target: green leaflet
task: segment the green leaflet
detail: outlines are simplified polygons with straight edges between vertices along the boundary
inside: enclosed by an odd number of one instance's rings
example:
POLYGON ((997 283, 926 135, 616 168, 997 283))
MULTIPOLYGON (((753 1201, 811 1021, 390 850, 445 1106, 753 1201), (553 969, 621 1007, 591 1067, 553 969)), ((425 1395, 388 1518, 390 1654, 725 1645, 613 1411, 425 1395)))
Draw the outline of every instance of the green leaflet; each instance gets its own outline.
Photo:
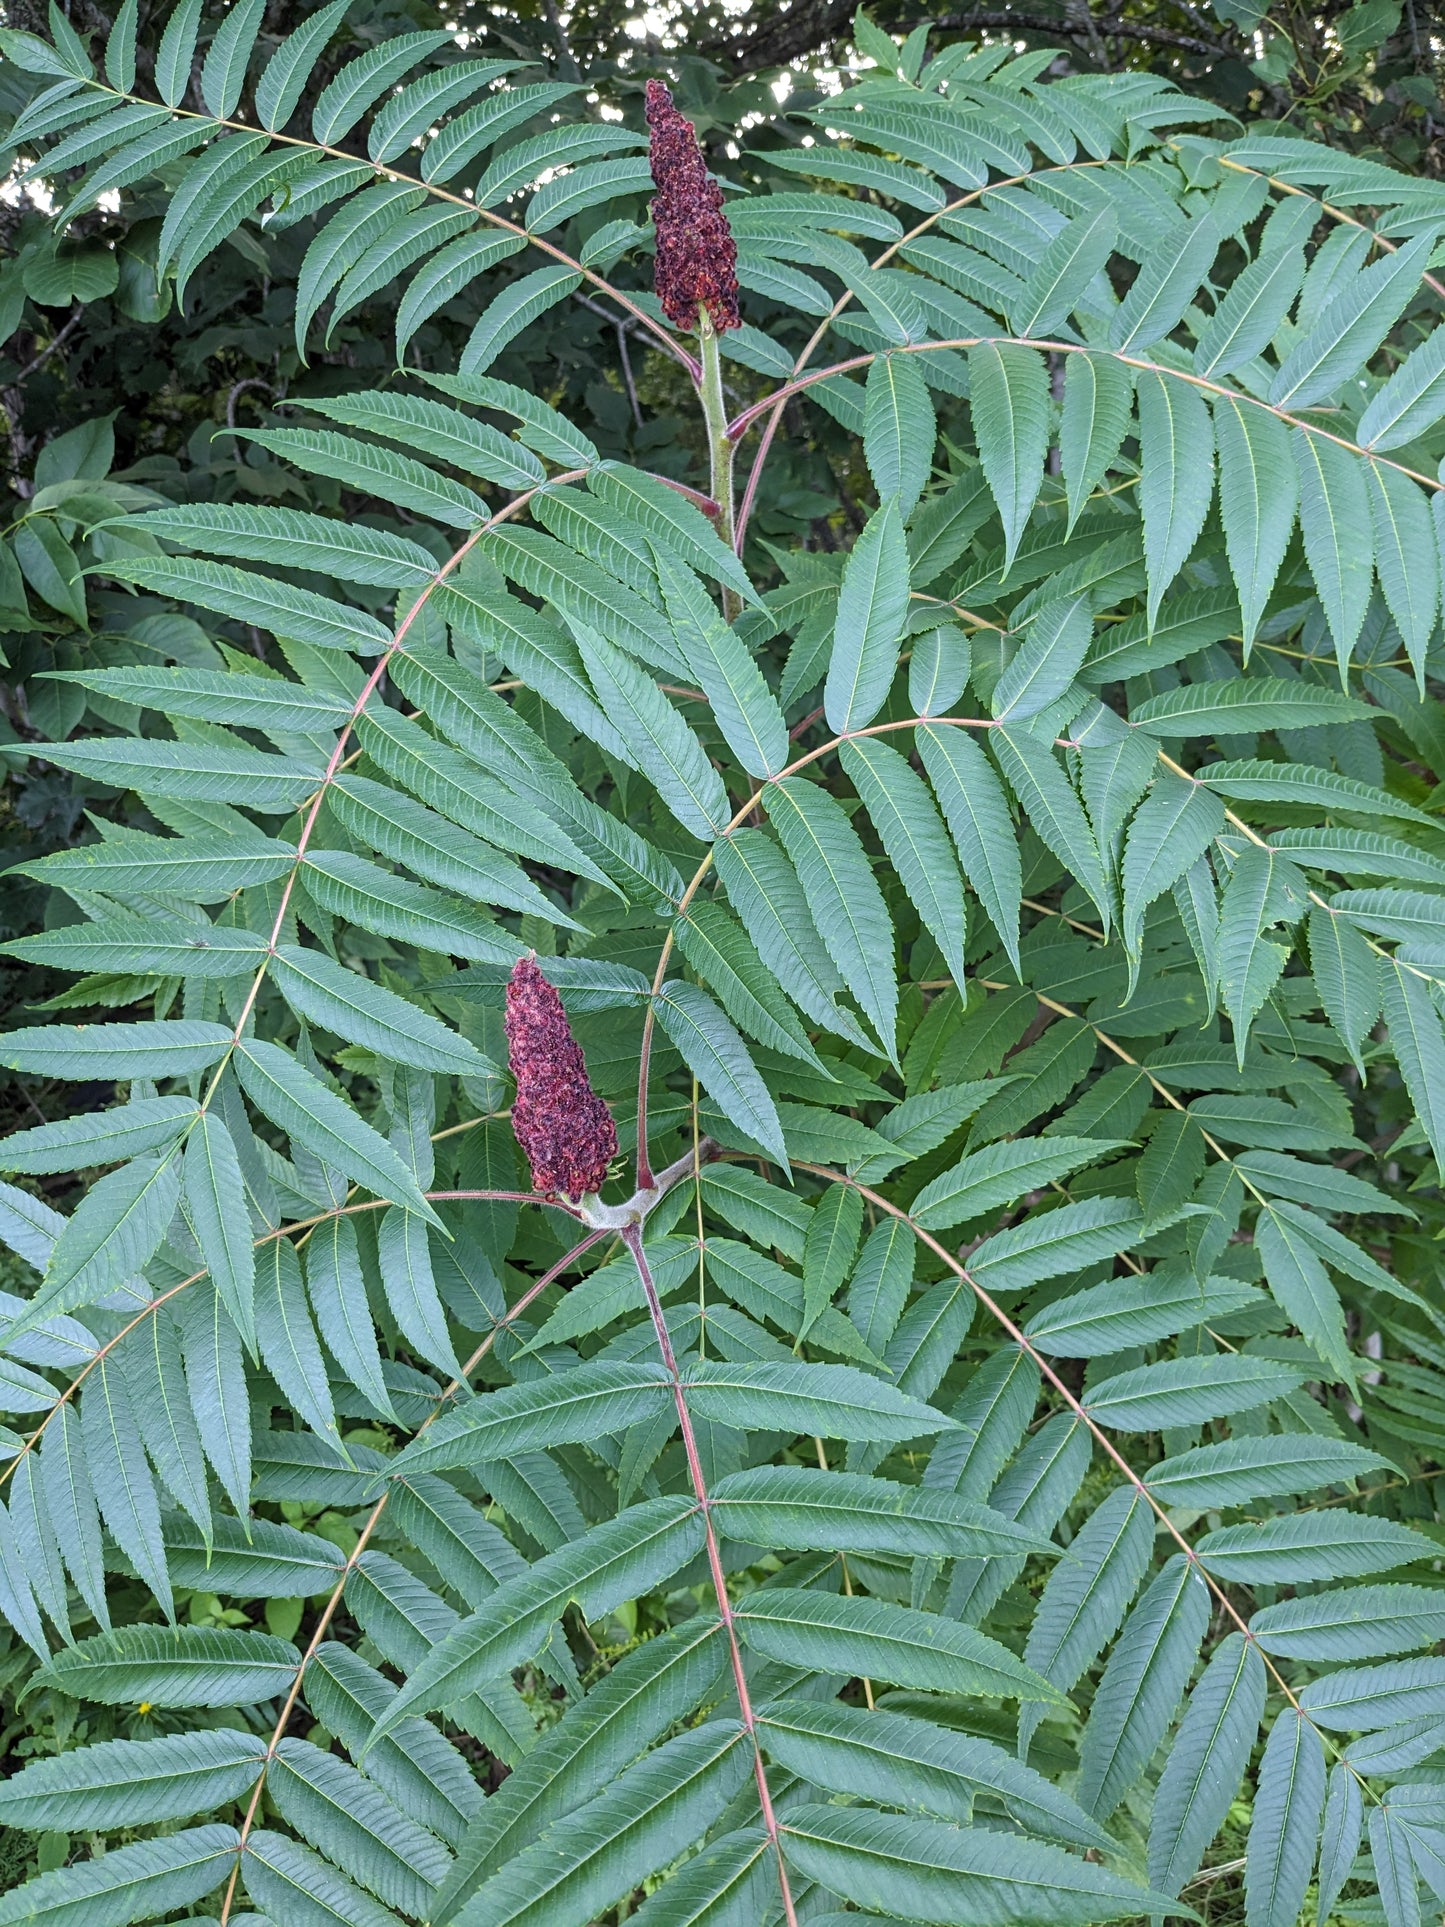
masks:
POLYGON ((540 268, 516 281, 493 300, 476 325, 457 366, 462 376, 482 375, 509 344, 547 310, 573 293, 581 277, 563 265, 540 268))
POLYGON ((415 64, 443 43, 439 31, 400 35, 348 62, 320 93, 313 116, 312 129, 315 139, 327 143, 338 143, 373 102, 380 97, 415 64))
POLYGON ((991 1293, 1014 1291, 1128 1249, 1143 1231, 1143 1222, 1130 1200, 1090 1199, 1031 1216, 1015 1227, 996 1232, 974 1251, 968 1264, 971 1275, 991 1293))
POLYGON ((736 632, 723 621, 693 575, 677 567, 661 549, 657 553, 659 582, 677 644, 690 670, 707 695, 718 725, 740 763, 755 777, 779 774, 788 760, 788 739, 784 718, 761 673, 736 632))
MULTIPOLYGON (((505 1798, 487 1800, 471 1827, 453 1871, 438 1896, 434 1916, 442 1927, 487 1879, 549 1827, 565 1822, 578 1805, 603 1792, 611 1782, 677 1719, 687 1715, 719 1677, 724 1660, 719 1621, 699 1617, 652 1641, 614 1667, 580 1705, 546 1735, 507 1780, 505 1798)), ((379 1746, 370 1755, 368 1771, 374 1772, 379 1746)))
POLYGON ((190 1527, 173 1516, 166 1522, 167 1555, 180 1583, 211 1584, 236 1593, 251 1589, 257 1597, 286 1597, 329 1589, 342 1571, 342 1555, 329 1541, 264 1520, 242 1521, 221 1517, 209 1542, 199 1527, 190 1527))
POLYGON ((478 422, 456 410, 422 397, 383 391, 316 403, 313 412, 392 441, 515 491, 541 481, 545 472, 539 460, 486 423, 478 422))
POLYGON ((1147 617, 1152 631, 1163 596, 1190 555, 1207 516, 1214 487, 1214 432, 1208 407, 1199 393, 1187 385, 1150 371, 1136 376, 1141 458, 1140 506, 1143 523, 1145 565, 1148 578, 1147 617))
POLYGON ((1117 225, 1113 211, 1106 207, 1089 216, 1080 216, 1063 228, 1045 252, 1027 286, 1020 306, 1010 316, 1016 333, 1043 337, 1054 332, 1083 300, 1096 274, 1106 266, 1115 245, 1117 225))
POLYGON ((287 1691, 300 1656, 290 1643, 256 1632, 184 1626, 172 1628, 130 1627, 89 1639, 62 1651, 35 1677, 38 1685, 52 1684, 73 1696, 103 1704, 126 1704, 146 1699, 159 1706, 197 1707, 239 1705, 287 1691))
POLYGON ((1294 1223, 1267 1207, 1260 1210, 1255 1229, 1255 1245, 1261 1255, 1269 1288, 1288 1317, 1342 1381, 1353 1387, 1357 1382, 1354 1362, 1348 1350, 1343 1309, 1321 1261, 1294 1223))
POLYGON ((1252 360, 1273 338, 1298 292, 1306 264, 1302 247, 1278 247, 1251 262, 1230 288, 1199 335, 1194 354, 1195 371, 1202 376, 1218 380, 1252 360))
POLYGON ((236 1070, 242 1086, 257 1108, 316 1156, 339 1167, 376 1192, 433 1222, 439 1222, 419 1191, 414 1178, 391 1147, 343 1101, 283 1049, 261 1041, 249 1041, 236 1047, 236 1070))
POLYGON ((263 1361, 287 1399, 316 1436, 339 1448, 339 1436, 333 1402, 318 1343, 303 1291, 300 1262, 291 1241, 278 1238, 262 1248, 257 1265, 255 1319, 257 1341, 263 1361))
POLYGON ((262 1762, 262 1746, 244 1733, 215 1729, 150 1740, 102 1742, 49 1759, 38 1759, 9 1780, 0 1801, 6 1824, 42 1828, 114 1827, 183 1818, 239 1797, 254 1781, 262 1762))
POLYGON ((797 871, 811 911, 830 956, 872 1023, 889 1056, 893 1055, 898 993, 894 964, 894 937, 888 911, 859 839, 840 806, 817 785, 800 778, 788 778, 769 786, 765 799, 769 817, 797 871))
POLYGON ((751 1769, 744 1728, 734 1720, 718 1719, 681 1733, 625 1771, 617 1782, 572 1816, 562 1839, 544 1839, 528 1846, 477 1890, 476 1903, 459 1917, 486 1918, 509 1927, 584 1927, 649 1875, 675 1858, 678 1840, 702 1835, 738 1790, 751 1769))
MULTIPOLYGON (((1131 287, 1113 319, 1108 340, 1117 351, 1136 353, 1169 333, 1177 324, 1199 286, 1207 277, 1222 237, 1212 215, 1208 212, 1178 226, 1173 244, 1147 254, 1131 287)), ((1147 380, 1141 384, 1141 429, 1144 423, 1144 398, 1148 391, 1147 380)))
POLYGON ((1309 1683, 1300 1696, 1300 1704, 1318 1725, 1355 1732, 1389 1727, 1439 1710, 1439 1693, 1445 1681, 1445 1668, 1438 1659, 1394 1659, 1376 1667, 1353 1667, 1349 1673, 1335 1673, 1309 1683))
POLYGON ((966 730, 928 726, 917 731, 919 753, 949 825, 964 871, 1017 968, 1019 907, 1022 893, 1021 867, 1007 800, 991 766, 966 730))
POLYGON ((256 87, 256 105, 261 124, 272 131, 284 127, 299 100, 315 60, 346 11, 344 0, 332 0, 332 4, 323 8, 283 40, 266 65, 256 87))
POLYGON ((987 1508, 946 1493, 894 1484, 886 1480, 794 1467, 761 1467, 731 1475, 712 1489, 713 1507, 722 1526, 744 1543, 765 1543, 803 1550, 889 1551, 917 1555, 986 1557, 1048 1549, 1048 1542, 990 1512, 987 1508))
POLYGON ((1380 964, 1368 943, 1347 919, 1315 906, 1308 915, 1309 953, 1312 972, 1324 1009, 1358 1068, 1363 1069, 1360 1046, 1379 1014, 1383 992, 1380 964))
POLYGON ((997 726, 989 740, 1004 775, 1039 836, 1081 882, 1097 906, 1107 931, 1111 918, 1110 900, 1096 843, 1078 796, 1047 744, 1023 728, 1012 730, 997 726))
POLYGON ((1298 1578, 1335 1578, 1387 1570, 1428 1557, 1429 1539, 1393 1522, 1334 1510, 1323 1514, 1285 1514, 1259 1525, 1225 1527, 1206 1535, 1197 1548, 1204 1566, 1222 1578, 1247 1582, 1265 1570, 1298 1578))
POLYGON ((1358 423, 1359 440, 1365 447, 1381 452, 1404 444, 1439 418, 1445 398, 1441 391, 1445 376, 1445 342, 1432 333, 1420 346, 1409 354, 1373 398, 1358 423))
POLYGON ((345 851, 309 851, 302 875, 306 892, 320 908, 377 934, 438 954, 509 966, 520 949, 492 917, 453 896, 445 895, 345 851))
POLYGON ((1372 463, 1365 465, 1373 527, 1376 570, 1382 593, 1404 641, 1418 681, 1423 690, 1425 652, 1435 627, 1440 595, 1440 574, 1427 499, 1416 484, 1397 470, 1372 463))
POLYGON ((1217 1648, 1192 1695, 1156 1793, 1149 1833, 1148 1863, 1150 1881, 1163 1890, 1177 1891, 1197 1868, 1234 1795, 1255 1738, 1264 1702, 1266 1670, 1256 1647, 1233 1633, 1217 1648))
POLYGON ((282 944, 275 952, 271 975, 293 1009, 319 1026, 376 1051, 379 1056, 435 1072, 479 1076, 496 1070, 482 1054, 429 1013, 317 951, 282 944))
MULTIPOLYGON (((421 545, 387 532, 286 508, 205 504, 148 511, 119 523, 210 554, 314 570, 347 581, 393 588, 421 588, 436 575, 436 561, 421 545)), ((173 670, 150 674, 158 682, 168 680, 180 683, 203 672, 173 670)))
POLYGON ((527 1380, 476 1399, 443 1416, 393 1464, 393 1476, 428 1469, 484 1464, 542 1447, 584 1442, 619 1430, 670 1405, 670 1395, 660 1367, 599 1363, 541 1380, 527 1380))
POLYGON ((310 1305, 320 1337, 348 1380, 357 1387, 382 1416, 393 1416, 391 1397, 386 1386, 357 1246, 356 1230, 350 1218, 336 1218, 317 1226, 305 1249, 305 1278, 310 1305))
POLYGON ((1187 1505, 1240 1504, 1272 1495, 1311 1491, 1322 1485, 1349 1480, 1388 1463, 1371 1451, 1347 1441, 1322 1439, 1309 1435, 1285 1436, 1233 1440, 1195 1448, 1161 1462, 1148 1475, 1149 1488, 1165 1503, 1187 1505))
POLYGON ((880 1601, 770 1587, 751 1596, 736 1616, 739 1633, 749 1647, 777 1661, 819 1671, 888 1679, 901 1686, 1062 1705, 1064 1697, 997 1642, 941 1616, 919 1612, 880 1601))
POLYGON ((1042 355, 1031 349, 983 342, 969 350, 972 411, 981 463, 1004 524, 1006 567, 1013 559, 1041 483, 1049 430, 1047 373, 1042 355))
POLYGON ((910 1914, 959 1927, 1001 1917, 1065 1923, 1115 1919, 1164 1905, 1159 1897, 1046 1843, 863 1809, 807 1806, 790 1810, 784 1822, 784 1846, 789 1862, 833 1892, 876 1908, 908 1907, 910 1914))
POLYGON ((173 558, 164 560, 139 559, 114 566, 113 573, 140 586, 167 592, 237 620, 251 621, 317 647, 373 654, 390 644, 391 631, 373 617, 272 578, 263 577, 219 563, 173 558))
POLYGON ((368 1897, 315 1852, 290 1837, 265 1829, 256 1829, 248 1840, 245 1867, 247 1890, 252 1900, 267 1908, 270 1916, 330 1927, 330 1922, 344 1920, 352 1927, 393 1927, 396 1916, 368 1897))
MULTIPOLYGON (((477 836, 448 822, 442 815, 369 778, 350 774, 336 778, 328 792, 328 807, 348 830, 368 847, 408 867, 425 880, 468 901, 493 904, 563 923, 567 917, 535 886, 517 862, 477 836)), ((402 892, 395 901, 396 908, 410 908, 412 900, 402 892)))
POLYGON ((717 844, 713 858, 730 900, 765 965, 804 1014, 825 1029, 866 1045, 866 1035, 848 1009, 835 1003, 834 994, 843 982, 815 925, 803 887, 787 855, 759 831, 743 829, 717 844))
POLYGON ((990 1743, 925 1721, 831 1702, 782 1699, 762 1709, 762 1732, 769 1754, 816 1785, 866 1798, 877 1791, 880 1769, 906 1794, 906 1805, 966 1825, 978 1797, 1001 1806, 1010 1819, 1028 1831, 1080 1845, 1101 1845, 1109 1838, 1042 1776, 990 1743))
POLYGON ((1156 1576, 1134 1608, 1105 1669, 1080 1748, 1079 1803, 1096 1818, 1105 1818, 1115 1809, 1158 1747, 1186 1686, 1209 1619, 1209 1595, 1203 1580, 1187 1560, 1176 1556, 1156 1576))
POLYGON ((403 365, 412 339, 430 317, 466 289, 489 268, 517 251, 524 245, 520 238, 506 233, 464 232, 458 238, 442 248, 418 269, 398 306, 396 322, 396 360, 403 365))
POLYGON ((428 1912, 434 1892, 450 1866, 451 1856, 429 1831, 400 1812, 383 1792, 348 1764, 306 1740, 287 1736, 279 1742, 266 1780, 270 1798, 283 1819, 336 1862, 353 1870, 358 1880, 388 1905, 413 1915, 428 1912))
MULTIPOLYGON (((1318 1660, 1354 1660, 1433 1643, 1434 1629, 1440 1622, 1439 1602, 1430 1588, 1403 1584, 1377 1584, 1338 1589, 1280 1603, 1256 1613, 1250 1625, 1268 1652, 1318 1660)), ((1364 1670, 1335 1676, 1327 1688, 1322 1682, 1321 1693, 1332 1700, 1342 1690, 1347 1698, 1355 1689, 1353 1682, 1360 1679, 1360 1691, 1375 1692, 1377 1683, 1361 1678, 1364 1670)))
POLYGON ((1119 1429, 1147 1431, 1172 1426, 1186 1426, 1204 1418, 1252 1408, 1288 1394, 1301 1383, 1301 1374, 1270 1360, 1235 1354, 1212 1359, 1208 1375, 1201 1376, 1196 1359, 1182 1357, 1124 1371, 1091 1386, 1085 1407, 1098 1423, 1119 1429))
POLYGON ((904 1440, 948 1429, 951 1422, 927 1405, 852 1367, 787 1362, 728 1366, 704 1364, 691 1367, 684 1373, 684 1390, 690 1407, 701 1416, 741 1429, 765 1427, 860 1441, 904 1440))
POLYGON ((1287 1927, 1298 1918, 1312 1873, 1326 1793, 1326 1762, 1319 1732, 1309 1719, 1286 1709, 1272 1728, 1263 1758, 1245 1871, 1248 1917, 1253 1927, 1287 1927))
POLYGON ((776 1867, 765 1832, 756 1827, 727 1833, 708 1844, 634 1915, 640 1927, 662 1927, 665 1922, 681 1927, 721 1927, 728 1922, 742 1923, 755 1918, 760 1908, 767 1904, 777 1884, 776 1867))
POLYGON ((1237 1062, 1242 1069, 1250 1026, 1278 979, 1289 956, 1286 947, 1263 934, 1283 913, 1286 890, 1274 852, 1249 844, 1237 860, 1222 898, 1218 936, 1220 989, 1234 1032, 1237 1062))
POLYGON ((319 733, 347 722, 352 705, 333 692, 312 692, 281 679, 181 669, 157 671, 119 669, 110 671, 62 673, 63 679, 76 681, 103 695, 177 716, 252 726, 273 733, 313 731, 319 733))
MULTIPOLYGON (((456 1750, 427 1721, 405 1721, 396 1734, 373 1748, 368 1761, 368 1777, 382 1787, 398 1806, 455 1847, 478 1811, 481 1798, 468 1769, 456 1750)), ((320 1646, 307 1672, 307 1703, 354 1756, 360 1752, 374 1722, 396 1691, 374 1668, 335 1641, 320 1646)))
MULTIPOLYGON (((1116 1631, 1148 1568, 1154 1533, 1154 1517, 1143 1496, 1122 1487, 1109 1495, 1074 1537, 1065 1556, 1051 1571, 1025 1647, 1025 1662, 1062 1691, 1069 1691, 1116 1631)), ((1020 1754, 1025 1756, 1038 1709, 1020 1709, 1020 1754)))
POLYGON ((613 1604, 650 1588, 680 1568, 703 1544, 702 1526, 691 1501, 668 1497, 634 1506, 540 1560, 524 1574, 497 1589, 486 1604, 430 1650, 376 1726, 370 1745, 393 1732, 407 1714, 452 1702, 540 1651, 552 1621, 574 1597, 588 1618, 597 1618, 613 1604))
POLYGON ((653 1006, 660 1024, 700 1083, 736 1127, 780 1162, 787 1158, 777 1109, 749 1054, 745 1043, 722 1010, 696 985, 675 981, 664 985, 653 1006))
POLYGON ((164 1487, 192 1519, 204 1543, 213 1538, 214 1526, 203 1447, 184 1372, 183 1352, 178 1328, 172 1316, 161 1315, 148 1318, 123 1358, 123 1369, 136 1425, 164 1487))
POLYGON ((1419 234, 1398 250, 1368 266, 1325 306, 1316 323, 1285 359, 1269 391, 1270 404, 1298 411, 1329 395, 1339 382, 1356 372, 1371 355, 1413 295, 1431 249, 1431 236, 1419 234))
POLYGON ((809 1064, 823 1075, 828 1074, 791 1009, 778 1001, 775 983, 759 960, 749 940, 720 902, 694 902, 675 925, 678 947, 692 968, 710 983, 733 1021, 764 1045, 809 1064))
POLYGON ((1198 783, 1189 782, 1162 770, 1130 823, 1124 847, 1123 870, 1124 919, 1122 933, 1127 948, 1138 950, 1146 908, 1184 875, 1225 827, 1224 807, 1198 783))
POLYGON ((1069 525, 1071 531, 1091 494, 1115 461, 1130 423, 1133 397, 1133 371, 1108 355, 1070 354, 1065 373, 1063 406, 1059 431, 1059 448, 1062 469, 1067 482, 1069 525))
POLYGON ((995 718, 1002 723, 1019 724, 1057 702, 1069 690, 1089 648, 1092 633, 1087 602, 1081 597, 1064 597, 1041 604, 1032 615, 1025 642, 995 685, 991 701, 995 718))
POLYGON ((247 439, 288 460, 307 473, 320 475, 376 495, 452 528, 472 530, 488 520, 487 505, 481 496, 412 458, 329 431, 302 429, 248 430, 247 439))
POLYGON ((235 1864, 239 1836, 234 1826, 206 1825, 161 1838, 136 1841, 81 1864, 47 1873, 0 1899, 0 1920, 7 1927, 50 1919, 128 1920, 197 1903, 221 1884, 235 1864))
POLYGON ((956 981, 963 982, 967 913, 962 881, 949 837, 926 786, 899 752, 878 738, 845 743, 841 755, 842 765, 860 795, 891 862, 928 929, 933 933, 956 981))
POLYGON ((909 577, 907 548, 902 525, 903 506, 890 496, 871 519, 847 558, 840 590, 831 656, 824 691, 824 708, 830 728, 840 735, 872 723, 885 701, 896 672, 899 646, 908 612, 909 577))
POLYGON ((1213 413, 1219 461, 1220 505, 1231 569, 1240 595, 1246 656, 1255 636, 1294 527, 1298 495, 1297 478, 1287 428, 1265 410, 1218 397, 1213 413))
MULTIPOLYGON (((589 468, 588 489, 604 503, 621 510, 690 567, 736 591, 747 601, 755 604, 759 600, 739 560, 723 542, 706 515, 685 495, 661 481, 657 476, 613 462, 601 462, 589 468)), ((667 578, 675 566, 671 565, 658 573, 666 600, 667 578)))
POLYGON ((1036 1145, 1026 1140, 995 1143, 965 1157, 957 1166, 929 1182, 913 1201, 911 1215, 927 1229, 942 1229, 962 1224, 1097 1159, 1118 1146, 1118 1140, 1057 1137, 1036 1145))
POLYGON ((803 1256, 803 1320, 798 1334, 801 1339, 831 1304, 851 1268, 857 1249, 862 1223, 862 1198, 856 1191, 841 1185, 833 1187, 814 1208, 805 1237, 803 1256))
POLYGON ((1307 560, 1335 643, 1342 684, 1363 624, 1371 593, 1373 552, 1372 519, 1368 482, 1361 465, 1327 438, 1295 431, 1294 450, 1300 481, 1299 521, 1307 560))
POLYGON ((114 843, 99 843, 57 853, 30 867, 30 873, 63 889, 74 885, 119 894, 138 891, 203 903, 219 902, 238 889, 285 875, 296 861, 294 848, 256 833, 254 837, 207 836, 167 838, 135 835, 114 843))
POLYGON ((153 1255, 173 1218, 180 1191, 180 1161, 173 1152, 137 1157, 97 1182, 86 1194, 58 1237, 41 1287, 9 1329, 10 1341, 54 1314, 95 1302, 140 1271, 153 1255))
POLYGON ((869 369, 866 386, 864 448, 869 470, 881 500, 895 499, 899 514, 906 517, 915 506, 929 479, 937 430, 933 406, 916 356, 882 356, 869 369))
POLYGON ((159 1499, 145 1455, 128 1379, 113 1354, 100 1359, 81 1405, 81 1430, 87 1464, 102 1518, 111 1535, 150 1592, 154 1594, 167 1620, 174 1620, 174 1605, 161 1531, 159 1499))
POLYGON ((1322 1831, 1319 1873, 1319 1900, 1322 1911, 1333 1905, 1349 1875, 1359 1849, 1363 1819, 1363 1786, 1346 1764, 1338 1763, 1330 1769, 1322 1831))
POLYGON ((730 815, 723 784, 682 717, 648 676, 599 632, 578 621, 573 623, 579 650, 599 701, 609 717, 624 729, 641 766, 679 821, 695 835, 710 840, 723 832, 730 815))
POLYGON ((233 802, 276 813, 295 809, 320 783, 324 768, 316 761, 305 761, 249 749, 227 740, 132 743, 123 751, 112 747, 119 739, 113 738, 53 747, 50 759, 91 779, 125 789, 137 786, 156 796, 197 802, 233 802))

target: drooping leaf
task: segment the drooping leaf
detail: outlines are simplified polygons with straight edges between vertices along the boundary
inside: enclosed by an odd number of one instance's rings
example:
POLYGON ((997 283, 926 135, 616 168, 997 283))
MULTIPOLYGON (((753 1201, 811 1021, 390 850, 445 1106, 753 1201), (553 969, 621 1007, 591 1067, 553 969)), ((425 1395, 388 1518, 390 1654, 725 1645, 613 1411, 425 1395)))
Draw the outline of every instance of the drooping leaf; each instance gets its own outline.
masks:
POLYGON ((901 504, 890 496, 870 520, 849 555, 843 574, 824 696, 825 713, 831 729, 841 735, 871 723, 885 701, 896 671, 899 646, 908 612, 909 572, 901 504))
POLYGON ((981 464, 1003 521, 1005 540, 1005 566, 1012 562, 1041 484, 1049 431, 1047 372, 1042 354, 1032 349, 988 342, 969 349, 971 407, 981 464))
POLYGON ((1255 1646, 1233 1633, 1219 1645, 1191 1696, 1156 1794, 1149 1831, 1149 1878, 1162 1890, 1177 1891, 1198 1867, 1233 1798, 1257 1732, 1265 1695, 1265 1666, 1255 1646))

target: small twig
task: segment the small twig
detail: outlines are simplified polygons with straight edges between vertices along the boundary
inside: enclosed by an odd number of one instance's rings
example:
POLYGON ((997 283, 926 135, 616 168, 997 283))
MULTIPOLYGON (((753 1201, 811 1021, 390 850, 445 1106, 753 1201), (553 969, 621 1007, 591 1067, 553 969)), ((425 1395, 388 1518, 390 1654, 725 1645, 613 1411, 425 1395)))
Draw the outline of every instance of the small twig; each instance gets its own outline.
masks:
POLYGON ((68 341, 78 327, 84 311, 77 305, 61 328, 44 349, 38 352, 14 377, 14 381, 18 384, 37 371, 68 341))
POLYGON ((581 70, 570 45, 569 39, 557 5, 557 0, 542 0, 542 10, 550 28, 557 46, 559 69, 573 79, 581 80, 581 70))
POLYGON ((250 390, 264 390, 274 397, 281 393, 271 382, 259 377, 250 377, 234 383, 228 393, 226 409, 226 421, 228 429, 234 433, 236 429, 236 404, 241 395, 250 390))

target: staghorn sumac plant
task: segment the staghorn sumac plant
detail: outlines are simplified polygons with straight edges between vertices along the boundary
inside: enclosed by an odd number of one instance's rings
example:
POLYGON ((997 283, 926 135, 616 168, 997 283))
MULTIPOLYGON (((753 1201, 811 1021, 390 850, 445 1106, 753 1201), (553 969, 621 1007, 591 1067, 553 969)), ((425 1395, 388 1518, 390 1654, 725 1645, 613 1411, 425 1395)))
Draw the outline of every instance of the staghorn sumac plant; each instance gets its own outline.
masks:
POLYGON ((254 0, 214 17, 182 0, 140 82, 132 5, 93 57, 67 18, 0 44, 35 90, 11 134, 64 228, 109 195, 148 196, 178 303, 228 240, 291 268, 295 379, 210 496, 77 507, 54 533, 99 600, 95 646, 61 677, 96 704, 85 729, 34 754, 133 804, 30 870, 56 909, 9 952, 79 979, 0 1053, 56 1115, 6 1142, 3 1233, 28 1270, 0 1329, 2 1675, 24 1736, 0 1817, 61 1847, 0 1901, 0 1920, 102 1927, 165 1918, 521 1927, 1067 1923, 1239 1911, 1251 1927, 1339 1917, 1409 1927, 1445 1895, 1445 1615, 1438 1516, 1445 1352, 1438 1251, 1445 1081, 1440 594, 1445 388, 1435 275, 1445 190, 1265 127, 1246 131, 1153 76, 1052 77, 1005 42, 897 46, 864 20, 850 84, 777 120, 727 195, 660 81, 621 118, 558 118, 576 89, 425 32, 375 46, 313 85, 345 0, 262 46, 254 0), (618 328, 620 386, 689 397, 693 443, 613 460, 521 370, 531 323, 576 296, 618 328), (305 360, 315 327, 397 283, 394 375, 305 360), (810 436, 839 492, 795 543, 775 463, 810 436), (456 367, 427 359, 431 316, 480 309, 456 367))

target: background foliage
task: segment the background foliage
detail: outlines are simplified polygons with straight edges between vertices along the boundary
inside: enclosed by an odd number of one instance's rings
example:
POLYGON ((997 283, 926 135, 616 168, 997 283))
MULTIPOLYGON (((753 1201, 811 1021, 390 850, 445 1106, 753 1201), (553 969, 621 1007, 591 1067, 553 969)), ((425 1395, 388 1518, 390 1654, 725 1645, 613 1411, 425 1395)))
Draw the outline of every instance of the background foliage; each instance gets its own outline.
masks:
POLYGON ((10 682, 10 1104, 0 1597, 8 1766, 0 1921, 688 1922, 1093 1920, 1157 1915, 1412 1922, 1445 1897, 1445 1612, 1440 1589, 1442 1005, 1440 636, 1445 335, 1439 331, 1438 45, 1409 8, 968 11, 956 20, 689 11, 688 33, 602 6, 563 16, 183 5, 168 19, 9 11, 0 79, 17 169, 0 290, 13 505, 0 556, 10 682), (652 296, 641 80, 662 68, 730 183, 747 326, 722 338, 745 571, 695 504, 717 483, 690 358, 652 296), (630 1157, 608 1199, 662 1170, 640 1238, 529 1203, 508 1123, 501 987, 528 947, 560 988, 630 1157))

